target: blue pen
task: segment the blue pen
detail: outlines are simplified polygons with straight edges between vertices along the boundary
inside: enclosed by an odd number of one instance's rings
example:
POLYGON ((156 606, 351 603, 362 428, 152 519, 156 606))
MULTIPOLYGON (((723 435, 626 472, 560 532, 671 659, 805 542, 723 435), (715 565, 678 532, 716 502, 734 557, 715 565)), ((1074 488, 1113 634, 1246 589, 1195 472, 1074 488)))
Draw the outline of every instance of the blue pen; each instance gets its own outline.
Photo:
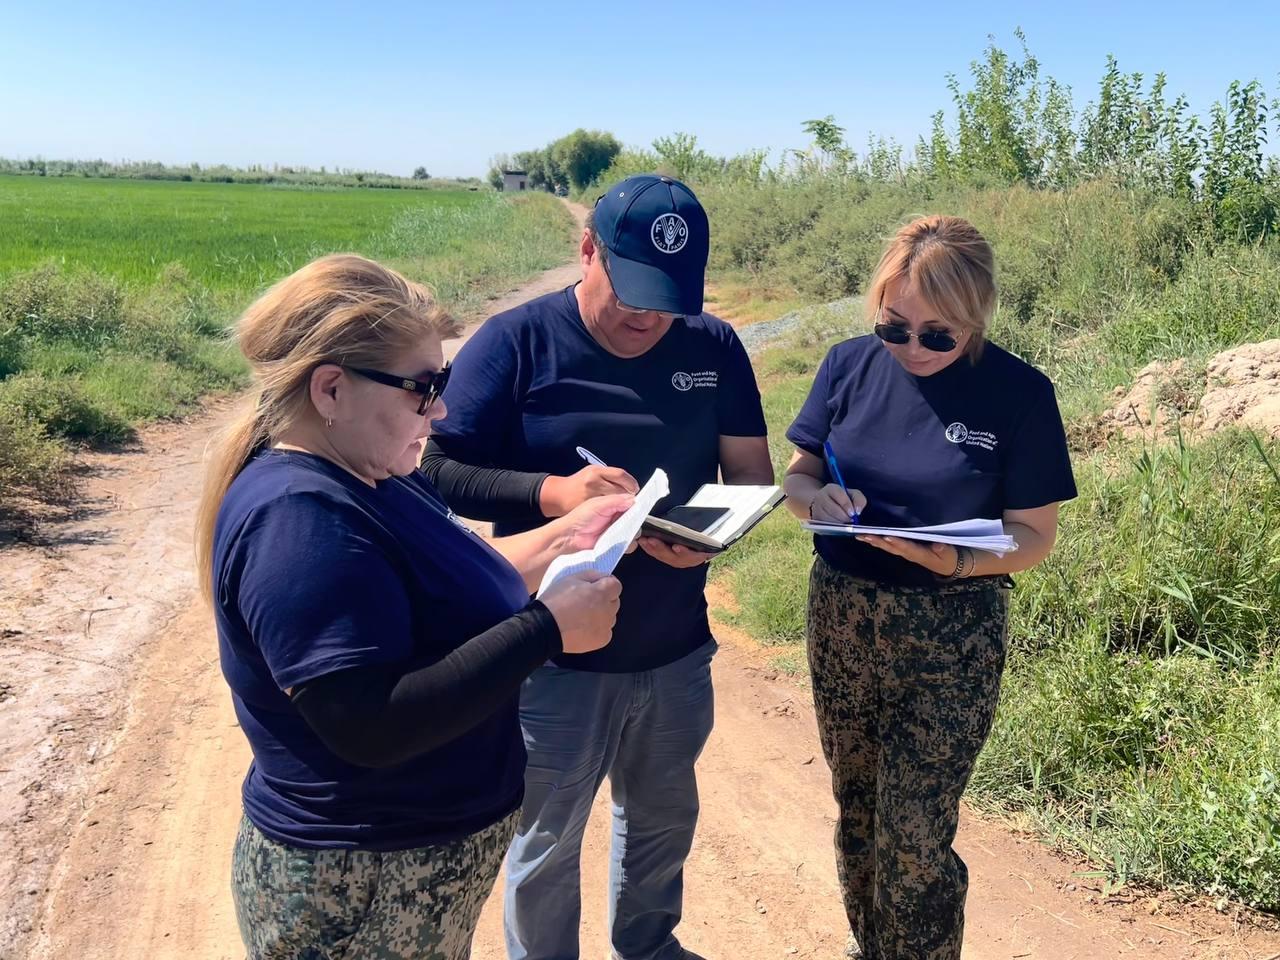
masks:
POLYGON ((576 451, 581 458, 590 464, 602 467, 607 467, 606 463, 582 446, 577 446, 576 451))
MULTIPOLYGON (((848 489, 843 479, 832 447, 829 441, 825 441, 823 446, 826 457, 827 463, 830 469, 834 480, 848 495, 848 489)), ((851 522, 855 524, 859 522, 859 514, 856 508, 849 512, 851 522)))

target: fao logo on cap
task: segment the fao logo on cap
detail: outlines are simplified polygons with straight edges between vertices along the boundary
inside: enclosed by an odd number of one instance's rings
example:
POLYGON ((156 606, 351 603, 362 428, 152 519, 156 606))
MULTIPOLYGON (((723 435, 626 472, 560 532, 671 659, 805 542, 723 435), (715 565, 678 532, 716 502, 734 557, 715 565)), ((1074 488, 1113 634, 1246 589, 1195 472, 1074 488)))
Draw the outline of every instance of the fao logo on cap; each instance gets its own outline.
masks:
POLYGON ((946 428, 945 433, 946 439, 955 444, 963 443, 968 437, 969 432, 965 424, 960 422, 956 422, 951 424, 946 428))
POLYGON ((651 229, 651 238, 654 245, 659 251, 668 254, 675 254, 685 247, 688 239, 688 227, 684 219, 677 214, 669 213, 659 216, 653 223, 651 229))
POLYGON ((694 381, 693 377, 689 373, 683 372, 676 372, 672 378, 672 384, 678 391, 687 392, 693 387, 694 381))

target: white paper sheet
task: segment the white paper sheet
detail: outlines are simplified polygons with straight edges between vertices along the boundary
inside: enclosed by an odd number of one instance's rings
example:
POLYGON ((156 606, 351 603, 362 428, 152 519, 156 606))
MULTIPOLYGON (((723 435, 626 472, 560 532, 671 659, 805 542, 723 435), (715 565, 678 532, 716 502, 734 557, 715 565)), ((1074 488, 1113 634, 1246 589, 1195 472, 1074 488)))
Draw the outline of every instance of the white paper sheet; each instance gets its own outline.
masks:
POLYGON ((667 475, 658 468, 636 496, 634 504, 602 534, 593 548, 558 557, 550 564, 536 594, 540 598, 552 585, 567 576, 590 570, 608 574, 613 572, 628 546, 639 531, 645 519, 657 502, 669 493, 667 475))
POLYGON ((1004 533, 1002 521, 982 518, 937 525, 906 528, 880 527, 870 525, 838 524, 819 521, 802 521, 803 528, 822 535, 853 536, 865 534, 897 537, 922 541, 943 543, 987 551, 1002 556, 1017 549, 1016 541, 1004 533))

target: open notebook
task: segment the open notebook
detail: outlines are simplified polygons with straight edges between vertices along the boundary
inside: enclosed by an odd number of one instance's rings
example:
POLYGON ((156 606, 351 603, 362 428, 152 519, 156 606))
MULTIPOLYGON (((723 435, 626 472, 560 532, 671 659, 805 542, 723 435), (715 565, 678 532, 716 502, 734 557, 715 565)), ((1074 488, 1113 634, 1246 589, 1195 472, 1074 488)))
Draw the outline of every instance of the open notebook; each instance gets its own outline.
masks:
POLYGON ((670 543, 678 543, 697 550, 716 553, 721 552, 743 536, 781 502, 784 496, 779 486, 704 484, 683 507, 678 507, 661 517, 647 516, 641 534, 658 538, 670 543))
POLYGON ((978 518, 969 520, 936 525, 905 528, 882 527, 858 524, 840 524, 814 520, 801 522, 804 528, 820 535, 855 536, 865 534, 897 537, 922 541, 943 543, 991 552, 999 556, 1017 549, 1017 544, 1012 537, 1005 534, 1000 520, 978 518))

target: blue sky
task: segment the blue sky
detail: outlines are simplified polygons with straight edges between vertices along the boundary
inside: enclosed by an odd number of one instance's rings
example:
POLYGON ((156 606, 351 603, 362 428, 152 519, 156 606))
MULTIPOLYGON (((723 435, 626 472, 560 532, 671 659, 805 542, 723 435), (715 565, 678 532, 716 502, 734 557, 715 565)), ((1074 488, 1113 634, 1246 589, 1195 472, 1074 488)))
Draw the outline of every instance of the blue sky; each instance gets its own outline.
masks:
POLYGON ((629 145, 647 145, 656 136, 688 130, 712 153, 803 146, 802 121, 833 113, 857 147, 874 131, 912 145, 947 99, 946 73, 965 75, 992 33, 1005 49, 1016 49, 1013 29, 1021 25, 1043 71, 1071 85, 1077 110, 1093 98, 1109 52, 1125 71, 1167 72, 1171 96, 1184 91, 1202 114, 1233 79, 1259 79, 1272 97, 1280 94, 1280 3, 1078 2, 1072 4, 784 2, 688 3, 306 3, 58 3, 0 0, 0 156, 249 163, 374 168, 405 175, 420 163, 437 175, 483 174, 492 154, 538 146, 578 126, 608 129, 629 145))

